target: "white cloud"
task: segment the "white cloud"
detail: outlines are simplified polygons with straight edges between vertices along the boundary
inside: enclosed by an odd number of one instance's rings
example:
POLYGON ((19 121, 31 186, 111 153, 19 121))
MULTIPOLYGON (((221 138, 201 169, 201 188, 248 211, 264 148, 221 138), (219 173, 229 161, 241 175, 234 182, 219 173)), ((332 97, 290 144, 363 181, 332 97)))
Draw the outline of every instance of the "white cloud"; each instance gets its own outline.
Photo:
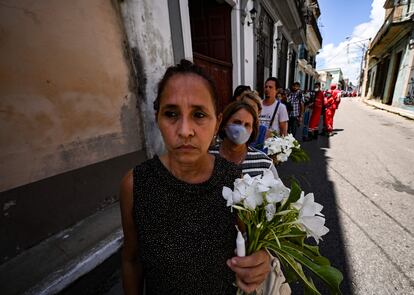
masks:
POLYGON ((364 45, 368 45, 368 39, 373 38, 383 23, 384 19, 385 11, 383 7, 384 3, 384 0, 373 0, 371 7, 370 20, 369 22, 359 24, 354 28, 349 40, 345 40, 336 46, 332 43, 324 45, 317 57, 318 69, 341 68, 345 78, 349 78, 352 83, 356 85, 360 70, 362 55, 364 45))

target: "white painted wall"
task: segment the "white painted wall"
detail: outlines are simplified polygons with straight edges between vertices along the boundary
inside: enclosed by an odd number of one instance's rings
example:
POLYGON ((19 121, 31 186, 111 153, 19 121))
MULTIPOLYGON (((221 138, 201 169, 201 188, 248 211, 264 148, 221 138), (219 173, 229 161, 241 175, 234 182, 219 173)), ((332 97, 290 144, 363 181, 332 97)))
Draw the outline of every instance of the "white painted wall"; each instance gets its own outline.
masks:
POLYGON ((246 25, 245 30, 245 40, 244 44, 245 50, 244 60, 245 66, 244 65, 245 71, 245 79, 244 83, 245 85, 249 85, 254 88, 255 86, 254 81, 255 83, 255 76, 254 78, 255 68, 254 43, 254 37, 253 33, 252 26, 248 27, 246 25))
POLYGON ((242 27, 240 15, 240 1, 237 1, 236 6, 235 4, 231 13, 231 20, 232 52, 233 76, 233 91, 238 85, 242 84, 241 73, 242 69, 241 62, 241 27, 242 27))
POLYGON ((130 82, 131 74, 128 62, 125 58, 123 45, 124 37, 117 13, 110 1, 90 0, 56 1, 52 0, 34 1, 25 1, 3 0, 0 12, 0 117, 0 191, 4 191, 66 172, 143 149, 139 116, 136 106, 136 96, 130 82))
POLYGON ((180 9, 181 22, 183 38, 184 51, 184 55, 186 59, 193 61, 192 41, 191 36, 191 32, 190 17, 189 13, 188 0, 181 0, 179 1, 180 9))
POLYGON ((403 107, 403 98, 406 94, 405 90, 408 82, 410 72, 411 60, 412 62, 411 55, 411 51, 408 46, 408 40, 404 43, 405 39, 399 46, 394 49, 394 55, 395 59, 398 52, 402 51, 402 56, 400 64, 398 71, 398 75, 395 86, 394 93, 392 94, 393 98, 392 105, 396 107, 403 107))
POLYGON ((277 65, 278 57, 278 51, 279 49, 277 44, 275 40, 277 39, 278 35, 278 28, 277 23, 275 23, 274 28, 274 32, 273 41, 274 39, 272 62, 272 69, 271 76, 275 77, 277 76, 277 72, 278 64, 277 65))
POLYGON ((164 145, 158 127, 156 126, 155 117, 153 109, 153 101, 155 100, 157 84, 164 73, 167 67, 174 63, 169 19, 168 0, 160 0, 156 1, 148 0, 126 0, 120 3, 122 13, 130 47, 135 50, 139 55, 141 62, 140 68, 135 70, 139 73, 142 73, 139 83, 145 83, 144 90, 145 90, 144 97, 139 97, 140 104, 143 118, 144 131, 147 153, 149 157, 164 151, 164 145))

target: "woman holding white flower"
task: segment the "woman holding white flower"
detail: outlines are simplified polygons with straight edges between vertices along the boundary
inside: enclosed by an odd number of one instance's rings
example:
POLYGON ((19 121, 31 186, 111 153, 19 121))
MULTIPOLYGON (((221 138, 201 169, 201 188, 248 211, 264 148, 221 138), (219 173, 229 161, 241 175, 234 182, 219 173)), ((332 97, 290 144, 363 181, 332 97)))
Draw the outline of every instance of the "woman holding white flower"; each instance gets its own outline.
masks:
POLYGON ((226 202, 222 197, 222 186, 231 186, 236 178, 242 176, 238 167, 222 158, 209 155, 208 149, 218 128, 219 122, 216 112, 217 93, 214 84, 199 68, 184 59, 178 66, 168 68, 158 87, 158 94, 154 104, 156 119, 166 146, 166 154, 146 161, 137 166, 124 177, 121 186, 120 201, 124 234, 124 243, 122 251, 122 275, 125 294, 142 294, 144 281, 146 294, 235 294, 234 282, 247 293, 253 291, 263 282, 270 270, 270 258, 264 250, 258 251, 247 257, 234 257, 236 234, 234 226, 236 222, 236 215, 228 210, 226 202))
POLYGON ((220 123, 218 134, 222 140, 221 144, 215 146, 210 149, 210 153, 214 154, 218 154, 227 160, 241 166, 243 175, 248 174, 251 176, 262 175, 265 171, 270 169, 276 178, 278 178, 278 174, 272 160, 264 153, 248 145, 255 140, 258 134, 259 123, 258 122, 258 115, 254 108, 248 103, 241 101, 235 102, 228 105, 223 112, 221 124, 220 123))

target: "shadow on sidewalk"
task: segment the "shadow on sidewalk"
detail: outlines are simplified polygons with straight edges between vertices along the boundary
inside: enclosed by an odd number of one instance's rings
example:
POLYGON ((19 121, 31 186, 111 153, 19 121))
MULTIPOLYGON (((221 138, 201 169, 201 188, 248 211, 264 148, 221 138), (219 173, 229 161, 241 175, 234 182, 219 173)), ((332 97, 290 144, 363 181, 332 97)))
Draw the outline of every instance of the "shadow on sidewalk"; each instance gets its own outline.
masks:
MULTIPOLYGON (((294 163, 290 161, 283 163, 277 167, 278 172, 285 185, 290 186, 292 176, 299 182, 302 189, 305 193, 313 192, 315 196, 315 201, 322 204, 324 207, 322 211, 326 219, 326 225, 330 231, 319 244, 320 248, 321 254, 330 260, 332 265, 340 270, 343 274, 344 278, 341 287, 342 294, 351 295, 353 294, 344 242, 337 206, 337 197, 333 182, 329 180, 327 170, 330 159, 326 155, 325 149, 330 148, 329 137, 319 136, 317 140, 306 142, 301 142, 301 147, 309 154, 311 161, 304 163, 294 163)), ((322 283, 315 281, 315 284, 322 294, 330 294, 328 289, 324 288, 322 283)), ((297 284, 292 287, 292 294, 303 294, 302 288, 297 284)), ((313 241, 312 237, 309 242, 313 241)))

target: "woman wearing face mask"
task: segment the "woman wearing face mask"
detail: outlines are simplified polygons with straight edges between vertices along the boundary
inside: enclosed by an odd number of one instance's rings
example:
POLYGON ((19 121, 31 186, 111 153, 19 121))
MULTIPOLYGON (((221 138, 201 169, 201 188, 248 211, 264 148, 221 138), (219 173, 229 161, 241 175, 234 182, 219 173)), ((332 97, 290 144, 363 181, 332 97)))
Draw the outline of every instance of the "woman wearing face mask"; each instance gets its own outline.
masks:
MULTIPOLYGON (((250 104, 253 107, 257 114, 259 119, 262 109, 262 105, 261 100, 257 92, 255 91, 245 91, 241 94, 240 99, 240 101, 243 102, 250 104)), ((267 128, 266 126, 259 124, 258 130, 258 134, 255 141, 252 141, 249 145, 259 150, 263 151, 264 146, 264 142, 266 138, 267 128)))
POLYGON ((279 177, 272 160, 264 153, 248 145, 255 140, 258 134, 259 123, 258 122, 258 115, 252 105, 245 102, 239 101, 229 104, 223 112, 222 116, 222 120, 219 127, 218 134, 222 140, 221 144, 215 146, 210 149, 210 153, 219 155, 229 161, 241 166, 243 175, 248 174, 253 177, 262 174, 266 169, 271 169, 276 178, 279 177))

